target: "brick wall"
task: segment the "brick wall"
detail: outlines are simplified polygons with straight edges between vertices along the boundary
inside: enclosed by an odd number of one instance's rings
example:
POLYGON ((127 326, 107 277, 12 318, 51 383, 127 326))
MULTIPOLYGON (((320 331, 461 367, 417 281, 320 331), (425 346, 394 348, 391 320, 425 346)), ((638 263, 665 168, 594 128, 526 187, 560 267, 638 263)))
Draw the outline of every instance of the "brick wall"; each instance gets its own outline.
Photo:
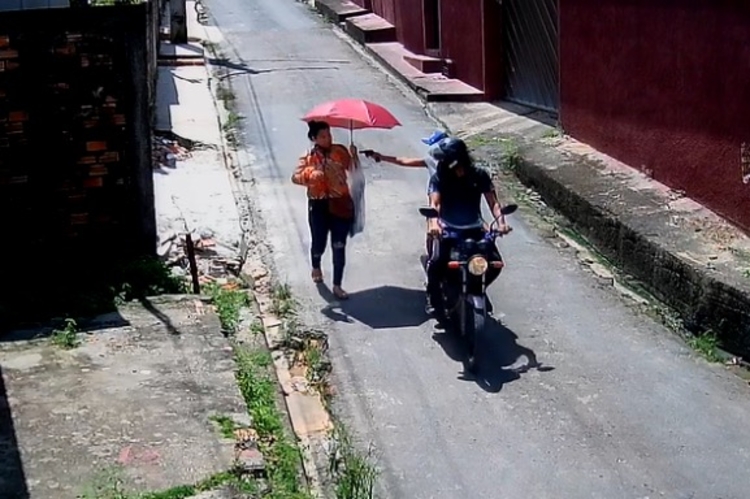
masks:
POLYGON ((130 254, 154 251, 155 235, 150 157, 151 55, 148 51, 152 29, 147 25, 150 5, 92 9, 20 12, 0 15, 0 228, 15 243, 0 250, 0 257, 38 259, 56 255, 88 261, 113 259, 130 254))

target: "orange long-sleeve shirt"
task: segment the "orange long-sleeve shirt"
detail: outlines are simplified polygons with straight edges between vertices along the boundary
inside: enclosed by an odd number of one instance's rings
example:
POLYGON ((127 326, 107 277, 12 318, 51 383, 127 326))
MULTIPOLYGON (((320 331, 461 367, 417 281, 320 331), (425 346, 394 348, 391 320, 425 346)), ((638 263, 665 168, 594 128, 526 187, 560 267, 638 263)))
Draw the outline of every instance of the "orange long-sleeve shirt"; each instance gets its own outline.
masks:
POLYGON ((347 172, 352 166, 352 158, 348 150, 342 145, 335 144, 325 153, 316 147, 300 158, 296 169, 292 177, 293 183, 307 187, 307 194, 310 199, 322 199, 343 197, 349 195, 349 190, 347 182, 347 172), (323 176, 315 176, 313 172, 322 172, 323 176))

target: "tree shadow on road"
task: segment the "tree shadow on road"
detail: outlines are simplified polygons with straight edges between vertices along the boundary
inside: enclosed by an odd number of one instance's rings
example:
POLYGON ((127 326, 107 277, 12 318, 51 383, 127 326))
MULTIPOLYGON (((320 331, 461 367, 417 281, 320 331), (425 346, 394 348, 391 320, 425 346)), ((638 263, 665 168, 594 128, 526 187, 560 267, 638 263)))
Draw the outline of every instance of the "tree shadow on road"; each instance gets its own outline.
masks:
POLYGON ((436 331, 433 338, 443 349, 450 358, 463 364, 463 372, 459 378, 466 381, 473 381, 485 391, 491 393, 499 393, 505 385, 519 379, 521 375, 533 369, 543 372, 553 371, 555 367, 542 365, 538 360, 536 354, 533 350, 518 343, 518 336, 494 318, 488 318, 484 331, 481 338, 476 373, 471 373, 467 367, 468 350, 467 343, 460 333, 449 328, 444 331, 436 331))
POLYGON ((332 321, 350 323, 357 321, 373 329, 389 329, 413 327, 417 327, 425 323, 428 319, 425 309, 425 293, 423 289, 410 289, 394 286, 382 286, 353 293, 344 301, 338 301, 326 284, 319 284, 317 288, 320 295, 328 304, 320 311, 332 321))

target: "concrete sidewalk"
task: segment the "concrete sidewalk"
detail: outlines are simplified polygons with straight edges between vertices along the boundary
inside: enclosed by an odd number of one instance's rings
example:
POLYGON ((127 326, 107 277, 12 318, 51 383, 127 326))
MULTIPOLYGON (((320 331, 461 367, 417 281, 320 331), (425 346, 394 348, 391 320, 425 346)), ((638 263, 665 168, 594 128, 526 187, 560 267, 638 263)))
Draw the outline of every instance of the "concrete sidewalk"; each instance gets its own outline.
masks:
POLYGON ((181 301, 165 298, 161 301, 123 307, 117 315, 103 317, 86 332, 79 347, 67 351, 44 340, 0 344, 0 362, 3 384, 0 394, 0 498, 73 499, 97 487, 114 490, 119 481, 127 492, 158 491, 181 485, 191 485, 231 468, 234 458, 233 440, 223 440, 211 417, 216 415, 231 417, 241 422, 248 417, 235 381, 233 353, 226 339, 221 335, 218 320, 199 299, 188 298, 181 301))
POLYGON ((218 261, 241 260, 242 232, 232 176, 225 164, 222 132, 219 126, 215 104, 209 86, 209 75, 206 66, 160 66, 157 93, 160 104, 157 119, 157 130, 171 132, 167 137, 157 138, 156 146, 163 148, 154 173, 154 185, 160 250, 161 254, 177 251, 189 231, 195 241, 204 241, 218 261), (182 148, 178 142, 189 145, 182 148))

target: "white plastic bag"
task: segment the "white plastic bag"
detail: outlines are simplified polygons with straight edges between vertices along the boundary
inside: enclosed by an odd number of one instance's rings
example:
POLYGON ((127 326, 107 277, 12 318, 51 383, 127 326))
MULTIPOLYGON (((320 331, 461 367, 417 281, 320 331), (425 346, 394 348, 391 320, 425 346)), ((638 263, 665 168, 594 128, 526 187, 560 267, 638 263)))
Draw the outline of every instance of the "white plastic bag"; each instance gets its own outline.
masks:
POLYGON ((352 169, 348 172, 347 179, 349 188, 354 204, 354 218, 350 232, 351 237, 363 232, 365 224, 365 190, 366 182, 365 175, 363 171, 363 161, 359 158, 355 162, 352 169))

